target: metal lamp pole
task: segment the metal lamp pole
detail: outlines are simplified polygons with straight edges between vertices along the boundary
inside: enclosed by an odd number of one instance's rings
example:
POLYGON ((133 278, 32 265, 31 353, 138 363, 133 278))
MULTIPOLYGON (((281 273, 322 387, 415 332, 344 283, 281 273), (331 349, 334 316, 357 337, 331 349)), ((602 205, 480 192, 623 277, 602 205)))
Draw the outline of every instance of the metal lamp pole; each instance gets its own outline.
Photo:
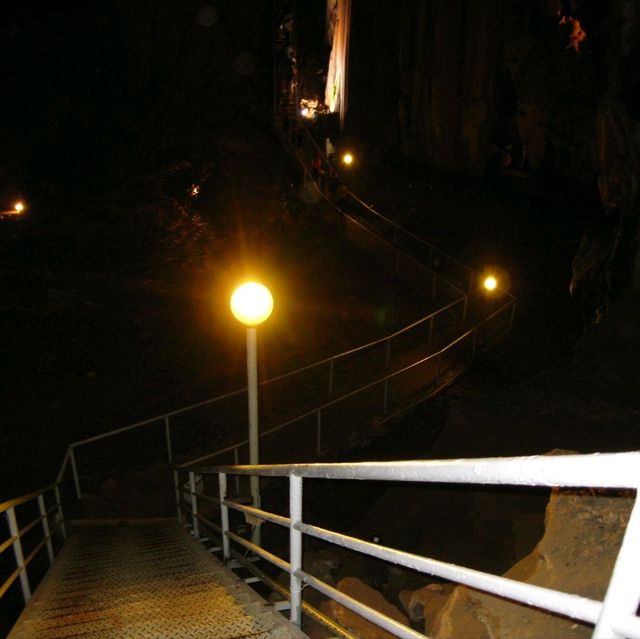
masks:
MULTIPOLYGON (((231 298, 231 309, 234 316, 247 327, 247 379, 248 401, 249 451, 249 460, 251 465, 259 465, 258 389, 257 358, 257 326, 266 320, 271 314, 273 307, 273 299, 269 290, 263 285, 253 282, 249 282, 242 285, 235 290, 231 298)), ((251 475, 250 480, 250 487, 252 503, 255 508, 261 508, 259 476, 251 475)), ((260 526, 256 525, 253 532, 253 542, 260 546, 260 526)))

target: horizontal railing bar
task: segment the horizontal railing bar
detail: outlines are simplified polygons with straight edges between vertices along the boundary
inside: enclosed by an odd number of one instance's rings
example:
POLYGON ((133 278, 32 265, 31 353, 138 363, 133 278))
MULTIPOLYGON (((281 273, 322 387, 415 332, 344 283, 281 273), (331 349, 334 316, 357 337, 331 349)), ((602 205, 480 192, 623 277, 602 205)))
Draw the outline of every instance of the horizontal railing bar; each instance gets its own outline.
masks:
POLYGON ((207 502, 215 505, 219 505, 220 503, 220 498, 218 497, 211 496, 204 493, 197 493, 197 498, 207 502))
MULTIPOLYGON (((280 583, 256 566, 254 562, 249 561, 234 549, 231 550, 233 558, 237 561, 245 568, 255 575, 258 579, 266 584, 270 589, 279 594, 285 599, 290 602, 291 597, 289 588, 280 583)), ((303 600, 301 603, 304 614, 331 631, 332 634, 343 639, 359 639, 358 637, 341 626, 332 618, 326 615, 303 600)))
POLYGON ((296 571, 296 576, 309 585, 323 594, 356 613, 364 618, 394 635, 403 639, 425 639, 425 635, 414 630, 385 615, 338 590, 330 586, 324 582, 303 571, 296 571))
MULTIPOLYGON (((248 438, 240 441, 221 449, 216 451, 213 453, 209 453, 200 457, 184 462, 176 467, 181 470, 185 470, 202 461, 209 458, 221 455, 228 452, 245 445, 248 445, 249 441, 248 438)), ((264 434, 260 434, 261 438, 264 434)))
POLYGON ((23 504, 37 498, 39 495, 44 494, 57 486, 57 483, 51 483, 43 488, 24 495, 0 503, 0 513, 4 512, 9 509, 23 504))
POLYGON ((23 571, 24 570, 22 566, 18 566, 5 581, 0 587, 0 598, 2 598, 6 592, 11 586, 23 571))
MULTIPOLYGON (((464 296, 458 299, 420 319, 394 333, 357 347, 323 359, 308 365, 269 379, 260 382, 259 386, 265 386, 289 377, 297 375, 313 368, 321 366, 331 361, 352 355, 357 352, 394 338, 443 313, 462 301, 464 296)), ((69 448, 73 448, 90 443, 158 422, 163 420, 241 394, 247 391, 246 386, 225 394, 172 411, 154 416, 150 418, 71 443, 69 448)), ((59 481, 65 469, 68 460, 66 456, 58 476, 59 481)))
POLYGON ((18 538, 18 536, 14 535, 5 540, 1 545, 0 543, 0 554, 4 552, 5 550, 13 545, 18 538))
MULTIPOLYGON (((386 381, 403 374, 410 370, 444 354, 465 339, 472 335, 476 328, 469 330, 441 349, 404 367, 349 392, 324 403, 268 429, 263 430, 260 434, 260 438, 270 435, 296 422, 311 416, 319 411, 323 411, 358 394, 386 381)), ((190 468, 202 461, 221 455, 240 446, 248 444, 248 438, 234 444, 192 460, 185 461, 178 467, 182 469, 190 468)))
POLYGON ((278 515, 250 506, 240 504, 232 500, 224 500, 223 505, 224 505, 235 510, 249 515, 284 527, 289 528, 291 524, 290 518, 278 515))
POLYGON ((195 516, 199 521, 203 523, 208 527, 220 534, 222 533, 222 528, 217 524, 199 513, 196 513, 195 516))
POLYGON ((456 263, 468 272, 473 273, 472 269, 460 261, 442 251, 432 244, 415 234, 399 225, 399 224, 389 219, 359 198, 359 197, 349 190, 348 189, 348 194, 357 202, 373 214, 387 223, 395 229, 401 231, 408 236, 429 248, 432 248, 439 251, 449 259, 456 263))
MULTIPOLYGON (((388 244, 397 252, 401 253, 407 258, 433 275, 440 278, 462 295, 467 295, 462 289, 445 276, 426 265, 419 259, 405 248, 381 236, 375 229, 371 228, 364 222, 350 215, 343 213, 350 221, 370 235, 384 243, 388 244)), ((456 262, 455 258, 452 258, 435 247, 431 247, 452 261, 456 262)), ((468 270, 467 274, 470 278, 473 274, 473 271, 465 266, 468 270)))
POLYGON ((36 546, 24 560, 24 567, 28 566, 41 549, 42 549, 50 538, 50 536, 46 536, 48 537, 43 538, 40 543, 36 546))
POLYGON ((269 562, 284 571, 290 574, 290 564, 279 557, 265 550, 261 547, 249 541, 230 531, 226 531, 226 536, 269 562))
MULTIPOLYGON (((437 272, 403 247, 396 242, 382 236, 377 229, 369 227, 365 220, 360 220, 353 216, 341 211, 342 215, 365 232, 391 247, 395 250, 401 252, 423 269, 440 277, 459 292, 465 294, 462 290, 446 277, 437 272)), ((453 257, 422 239, 388 219, 354 195, 351 191, 347 190, 348 194, 362 206, 375 216, 392 226, 395 230, 399 230, 412 239, 417 241, 431 250, 436 250, 449 260, 456 263, 467 271, 469 277, 473 276, 473 270, 453 257)), ((317 191, 325 201, 333 207, 335 207, 334 202, 325 194, 319 190, 317 191)))
POLYGON ((39 516, 26 525, 18 531, 18 536, 21 537, 25 536, 25 535, 37 525, 41 523, 44 520, 44 516, 39 516))
MULTIPOLYGON (((502 312, 516 301, 512 300, 496 311, 488 318, 467 331, 439 350, 387 375, 354 390, 326 402, 275 426, 260 432, 260 438, 274 433, 296 422, 343 401, 383 382, 405 373, 410 370, 442 355, 478 330, 482 324, 502 312)), ((248 438, 224 448, 191 460, 184 462, 177 467, 181 469, 189 468, 203 461, 223 454, 248 443, 248 438)))
POLYGON ((306 524, 299 524, 294 527, 306 534, 328 542, 425 573, 433 575, 505 598, 595 624, 602 610, 602 603, 582 596, 570 594, 507 578, 389 548, 306 524))
POLYGON ((640 485, 640 452, 635 452, 585 455, 542 455, 522 457, 434 460, 415 460, 411 461, 305 464, 253 465, 222 466, 198 469, 205 474, 221 472, 240 475, 283 476, 295 475, 306 478, 399 481, 420 481, 424 482, 562 487, 625 488, 637 489, 640 485))
MULTIPOLYGON (((320 411, 323 411, 358 394, 376 386, 387 380, 394 378, 441 355, 472 334, 474 329, 471 329, 460 336, 441 349, 404 367, 366 384, 345 394, 328 401, 321 405, 315 407, 297 416, 261 432, 259 437, 264 437, 278 431, 295 422, 310 416, 320 411)), ((219 453, 214 453, 207 456, 211 458, 219 453)))

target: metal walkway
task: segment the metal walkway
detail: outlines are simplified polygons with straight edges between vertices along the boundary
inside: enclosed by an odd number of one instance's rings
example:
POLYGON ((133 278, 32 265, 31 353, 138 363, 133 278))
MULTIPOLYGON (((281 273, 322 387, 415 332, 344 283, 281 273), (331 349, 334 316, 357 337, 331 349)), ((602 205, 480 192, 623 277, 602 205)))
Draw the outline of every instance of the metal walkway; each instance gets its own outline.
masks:
POLYGON ((9 639, 99 638, 104 639, 169 639, 192 638, 229 639, 301 639, 308 636, 289 624, 286 619, 174 522, 162 522, 115 526, 85 526, 71 537, 49 573, 39 587, 9 635, 9 639))

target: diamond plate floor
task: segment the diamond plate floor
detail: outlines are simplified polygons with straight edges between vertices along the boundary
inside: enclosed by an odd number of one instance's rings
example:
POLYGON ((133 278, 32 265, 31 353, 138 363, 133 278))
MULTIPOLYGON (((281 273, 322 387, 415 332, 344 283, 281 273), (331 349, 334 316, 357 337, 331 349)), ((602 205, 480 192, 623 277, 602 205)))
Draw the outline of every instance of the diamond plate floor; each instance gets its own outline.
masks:
POLYGON ((8 637, 14 639, 94 638, 99 639, 173 639, 188 638, 227 639, 302 639, 308 636, 289 624, 286 619, 174 522, 104 527, 85 527, 70 538, 48 575, 38 588, 8 637))

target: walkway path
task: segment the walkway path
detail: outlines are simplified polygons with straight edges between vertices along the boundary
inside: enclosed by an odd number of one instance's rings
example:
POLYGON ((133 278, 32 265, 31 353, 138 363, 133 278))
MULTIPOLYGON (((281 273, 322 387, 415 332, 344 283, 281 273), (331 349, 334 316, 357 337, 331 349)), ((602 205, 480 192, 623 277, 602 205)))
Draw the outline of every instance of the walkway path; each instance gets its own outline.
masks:
POLYGON ((221 639, 302 639, 307 636, 292 626, 248 586, 174 522, 157 522, 134 525, 100 527, 86 526, 73 535, 9 635, 9 639, 57 639, 65 637, 88 637, 104 639, 120 639, 127 637, 158 639, 200 638, 221 639))

